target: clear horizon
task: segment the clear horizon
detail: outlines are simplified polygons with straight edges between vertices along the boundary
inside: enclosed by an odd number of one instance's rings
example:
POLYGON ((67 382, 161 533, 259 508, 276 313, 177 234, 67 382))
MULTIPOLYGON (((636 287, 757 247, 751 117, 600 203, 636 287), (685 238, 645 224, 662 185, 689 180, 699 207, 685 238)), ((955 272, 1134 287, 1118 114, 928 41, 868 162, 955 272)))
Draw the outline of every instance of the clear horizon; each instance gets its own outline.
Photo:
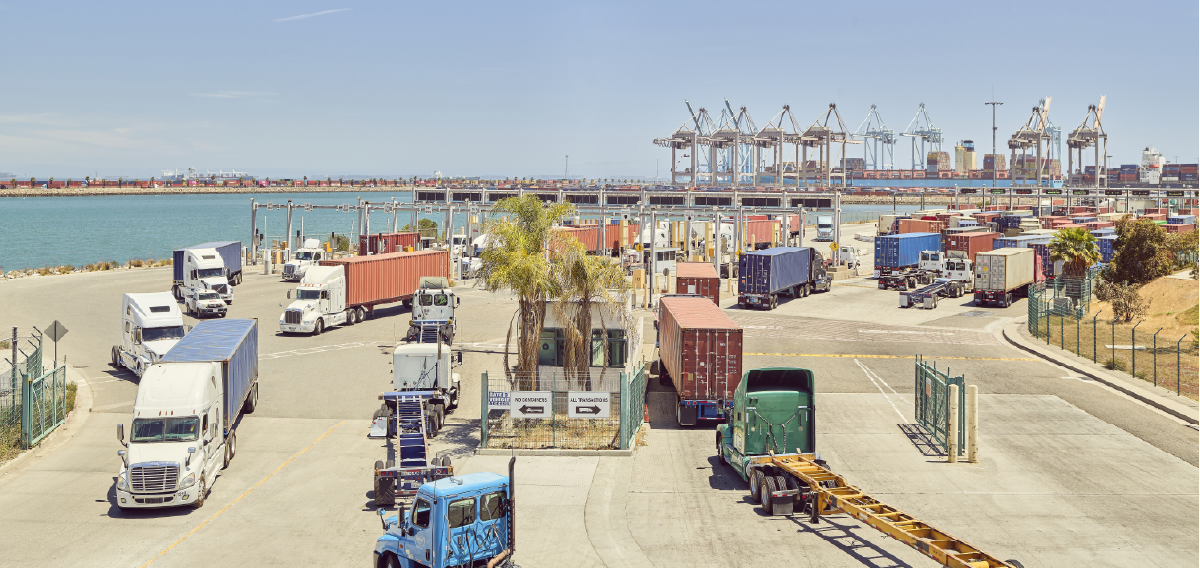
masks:
MULTIPOLYGON (((1170 162, 1200 162, 1200 66, 1197 4, 1168 1, 1153 12, 1134 4, 1111 2, 1049 4, 1021 1, 1004 6, 927 1, 921 8, 869 1, 853 7, 764 3, 732 8, 720 3, 491 4, 304 2, 100 5, 83 2, 0 4, 0 15, 9 23, 5 74, 12 79, 0 109, 0 171, 20 178, 159 177, 166 169, 236 169, 260 177, 430 177, 439 170, 449 177, 561 177, 568 154, 572 178, 667 178, 671 151, 652 145, 689 120, 684 99, 718 117, 727 97, 735 110, 744 105, 760 128, 787 103, 804 127, 836 102, 848 131, 856 130, 873 103, 896 133, 905 130, 922 101, 944 136, 943 152, 962 139, 974 140, 978 153, 991 153, 991 109, 982 103, 997 99, 998 152, 1042 97, 1052 96, 1050 119, 1068 135, 1102 94, 1107 96, 1104 120, 1111 165, 1138 163, 1144 146, 1155 145, 1170 162), (1074 48, 1090 32, 1098 39, 1074 48), (988 50, 998 44, 1025 48, 988 50)), ((894 147, 896 168, 909 167, 911 146, 904 139, 894 147)))

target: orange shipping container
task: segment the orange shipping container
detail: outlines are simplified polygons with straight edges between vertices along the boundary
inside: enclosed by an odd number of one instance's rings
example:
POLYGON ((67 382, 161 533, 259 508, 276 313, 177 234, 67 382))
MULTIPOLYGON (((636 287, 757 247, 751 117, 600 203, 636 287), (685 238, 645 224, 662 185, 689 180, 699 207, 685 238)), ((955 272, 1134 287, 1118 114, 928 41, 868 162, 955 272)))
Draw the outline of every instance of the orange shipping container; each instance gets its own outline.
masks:
POLYGON ((754 243, 760 244, 767 243, 771 243, 774 232, 780 225, 782 221, 774 220, 748 220, 743 223, 743 238, 745 246, 754 243))
POLYGON ((364 256, 360 256, 320 261, 321 266, 343 266, 345 271, 347 295, 346 302, 347 307, 365 306, 372 310, 375 305, 410 299, 418 288, 421 277, 426 276, 449 278, 449 251, 429 251, 403 252, 364 256))
POLYGON ((405 251, 407 247, 411 247, 415 250, 420 246, 420 232, 404 232, 402 233, 383 233, 360 236, 358 255, 371 254, 380 254, 405 251))
MULTIPOLYGON (((600 225, 603 236, 602 241, 605 249, 613 249, 620 248, 622 232, 620 224, 607 224, 605 225, 600 225)), ((629 223, 625 234, 624 243, 629 246, 636 240, 640 233, 640 228, 638 224, 634 223, 629 223)))
POLYGON ((677 265, 676 294, 698 294, 712 300, 714 304, 719 305, 720 290, 720 281, 715 268, 711 263, 701 262, 681 262, 677 265))
POLYGON ((1190 232, 1196 228, 1195 224, 1168 224, 1162 226, 1167 233, 1186 233, 1190 232))
POLYGON ((742 329, 712 302, 704 298, 670 297, 661 299, 659 313, 660 373, 666 372, 682 400, 730 400, 741 379, 742 371, 742 329))
POLYGON ((937 221, 910 219, 900 219, 898 222, 898 230, 900 234, 915 233, 940 233, 944 228, 944 223, 937 221))
POLYGON ((1002 237, 1001 233, 991 232, 974 232, 970 233, 960 233, 953 235, 949 235, 944 238, 944 249, 947 251, 957 251, 966 252, 969 260, 974 261, 977 253, 990 251, 994 250, 994 239, 1002 237))
POLYGON ((557 227, 556 231, 572 236, 579 240, 584 246, 586 251, 590 253, 597 253, 597 237, 598 231, 597 226, 591 226, 557 227))

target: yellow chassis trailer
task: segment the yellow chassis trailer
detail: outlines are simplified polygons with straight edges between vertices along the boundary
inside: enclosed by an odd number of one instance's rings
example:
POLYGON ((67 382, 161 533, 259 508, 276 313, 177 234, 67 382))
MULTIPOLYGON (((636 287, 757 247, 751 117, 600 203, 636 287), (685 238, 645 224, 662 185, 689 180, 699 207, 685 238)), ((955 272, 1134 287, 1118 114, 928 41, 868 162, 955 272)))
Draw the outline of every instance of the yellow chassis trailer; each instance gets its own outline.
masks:
POLYGON ((856 487, 849 485, 844 478, 817 464, 816 454, 757 455, 750 459, 747 468, 750 472, 752 491, 759 493, 753 496, 768 514, 792 514, 794 504, 799 502, 807 509, 811 523, 818 523, 820 515, 847 514, 891 537, 906 544, 944 566, 955 568, 1024 568, 1015 560, 1002 561, 907 514, 868 495, 856 487))

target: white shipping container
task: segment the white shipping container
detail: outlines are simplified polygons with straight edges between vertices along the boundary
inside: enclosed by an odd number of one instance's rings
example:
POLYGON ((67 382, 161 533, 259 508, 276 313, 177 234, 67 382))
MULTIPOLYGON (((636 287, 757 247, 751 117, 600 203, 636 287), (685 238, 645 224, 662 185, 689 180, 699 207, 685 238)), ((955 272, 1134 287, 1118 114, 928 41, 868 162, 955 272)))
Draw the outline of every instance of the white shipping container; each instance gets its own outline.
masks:
POLYGON ((1034 281, 1035 254, 1032 248, 1006 248, 977 253, 975 263, 975 290, 999 292, 1009 292, 1034 281))

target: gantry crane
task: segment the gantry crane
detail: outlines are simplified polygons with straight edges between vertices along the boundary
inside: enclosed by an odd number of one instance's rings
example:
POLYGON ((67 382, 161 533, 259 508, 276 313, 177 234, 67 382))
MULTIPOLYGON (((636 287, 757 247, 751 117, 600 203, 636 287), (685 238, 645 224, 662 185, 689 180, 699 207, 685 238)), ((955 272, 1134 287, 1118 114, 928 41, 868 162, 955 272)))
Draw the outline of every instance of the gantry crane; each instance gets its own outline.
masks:
POLYGON ((757 132, 757 128, 747 112, 746 107, 741 107, 739 111, 734 112, 727 98, 725 101, 729 116, 711 135, 710 153, 712 162, 716 163, 716 155, 718 150, 729 151, 725 163, 730 174, 731 184, 735 187, 739 186, 742 175, 753 173, 753 177, 757 183, 757 164, 752 168, 743 163, 748 156, 754 162, 754 137, 757 132))
MULTIPOLYGON (((1009 165, 1011 184, 1016 185, 1016 172, 1023 170, 1027 171, 1026 167, 1028 151, 1031 148, 1035 149, 1035 170, 1034 174, 1035 184, 1040 187, 1045 167, 1045 161, 1043 155, 1043 149, 1048 147, 1049 135, 1046 130, 1048 123, 1048 115, 1051 101, 1051 97, 1047 97, 1039 102, 1038 106, 1033 107, 1030 115, 1025 124, 1013 134, 1008 142, 1008 146, 1011 151, 1012 160, 1009 165), (1022 159, 1019 170, 1016 158, 1018 150, 1021 151, 1022 159)), ((1022 180, 1027 179, 1022 172, 1022 180)))
POLYGON ((1081 169, 1083 165, 1082 151, 1089 147, 1093 147, 1095 151, 1095 162, 1097 170, 1095 177, 1095 188, 1100 188, 1100 177, 1106 174, 1107 136, 1102 125, 1102 116, 1107 95, 1101 95, 1098 105, 1089 105, 1085 118, 1079 127, 1075 128, 1068 137, 1068 176, 1076 173, 1075 155, 1078 155, 1078 164, 1081 169), (1103 140, 1103 149, 1100 147, 1103 140))
MULTIPOLYGON (((689 150, 683 157, 690 157, 690 167, 686 172, 692 185, 699 185, 699 174, 700 168, 699 157, 700 149, 704 146, 709 145, 709 135, 713 130, 713 124, 705 109, 701 108, 698 113, 693 111, 689 101, 684 100, 692 117, 678 128, 671 136, 653 140, 656 145, 671 149, 671 185, 675 184, 680 173, 677 169, 676 153, 680 150, 689 150), (690 123, 694 128, 689 127, 690 123)), ((711 183, 715 183, 715 175, 712 161, 708 162, 708 169, 711 183)))
POLYGON ((809 148, 817 148, 819 158, 818 165, 818 174, 824 178, 824 183, 827 188, 832 185, 832 156, 833 144, 841 144, 840 152, 842 164, 843 188, 846 182, 845 169, 845 145, 850 144, 859 144, 863 141, 854 139, 852 134, 848 132, 836 108, 836 103, 830 103, 828 110, 821 115, 807 128, 800 135, 801 151, 800 175, 802 180, 807 180, 807 152, 809 148), (836 118, 836 123, 830 126, 830 118, 836 118))
MULTIPOLYGON (((761 154, 761 149, 770 149, 772 153, 775 182, 777 186, 782 187, 786 173, 784 165, 784 144, 793 144, 795 152, 795 161, 800 162, 800 144, 801 140, 799 124, 790 110, 790 105, 784 105, 781 111, 770 120, 755 136, 755 144, 761 154), (792 131, 788 132, 786 127, 789 121, 792 127, 792 131)), ((796 174, 798 179, 799 163, 793 165, 793 170, 796 174)))
POLYGON ((942 130, 933 124, 925 108, 923 101, 919 106, 918 111, 901 136, 912 138, 912 169, 918 169, 925 170, 927 151, 941 152, 942 130), (921 149, 918 154, 918 141, 921 149))
POLYGON ((894 169, 894 147, 896 140, 895 132, 886 126, 875 105, 873 103, 866 118, 854 134, 864 140, 864 167, 868 169, 894 169), (880 155, 882 149, 884 161, 880 164, 880 155))

